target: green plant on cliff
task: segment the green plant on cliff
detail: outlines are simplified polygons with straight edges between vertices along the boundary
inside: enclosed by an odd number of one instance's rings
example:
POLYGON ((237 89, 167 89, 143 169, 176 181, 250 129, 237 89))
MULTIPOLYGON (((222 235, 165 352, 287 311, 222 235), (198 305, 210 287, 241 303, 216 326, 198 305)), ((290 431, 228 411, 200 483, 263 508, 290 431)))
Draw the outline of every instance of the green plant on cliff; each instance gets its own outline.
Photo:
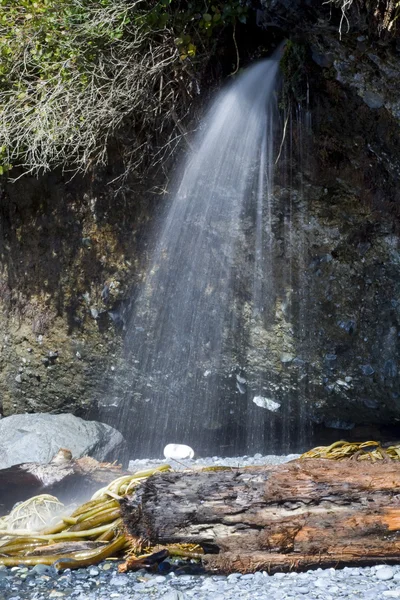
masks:
POLYGON ((286 109, 293 104, 303 101, 306 97, 306 87, 307 83, 306 70, 305 66, 307 57, 306 53, 306 49, 304 45, 289 40, 287 42, 280 62, 280 66, 283 77, 282 91, 281 96, 281 107, 286 109))
POLYGON ((246 19, 246 7, 241 0, 201 1, 182 2, 174 0, 0 0, 0 166, 3 173, 14 163, 24 172, 38 173, 60 165, 72 170, 86 170, 90 164, 105 164, 111 139, 122 129, 129 152, 125 157, 127 168, 134 170, 146 160, 153 149, 155 131, 172 130, 165 147, 173 145, 178 134, 171 124, 179 122, 179 112, 196 91, 196 71, 206 62, 221 28, 246 19))

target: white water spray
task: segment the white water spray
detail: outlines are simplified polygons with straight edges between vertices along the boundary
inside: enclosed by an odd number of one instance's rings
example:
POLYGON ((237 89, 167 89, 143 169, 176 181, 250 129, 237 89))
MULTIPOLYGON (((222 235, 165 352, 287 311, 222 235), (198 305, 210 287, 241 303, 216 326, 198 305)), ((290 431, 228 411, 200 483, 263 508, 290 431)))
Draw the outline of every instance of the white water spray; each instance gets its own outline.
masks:
POLYGON ((276 110, 275 92, 278 70, 279 56, 255 64, 218 95, 205 119, 181 178, 171 199, 160 230, 154 232, 157 240, 145 279, 135 301, 127 332, 127 349, 132 363, 132 386, 120 400, 117 426, 132 442, 131 453, 135 456, 158 456, 167 442, 188 443, 201 452, 233 453, 238 449, 231 440, 250 425, 262 430, 267 416, 258 414, 249 420, 248 411, 263 411, 249 398, 240 399, 246 381, 236 373, 240 409, 229 387, 236 374, 227 372, 226 347, 231 358, 242 352, 246 342, 235 306, 239 294, 250 296, 241 300, 242 305, 247 303, 254 318, 262 315, 272 277, 270 261, 272 176, 274 161, 273 145, 274 117, 276 110), (250 278, 240 266, 243 253, 249 251, 249 238, 253 257, 253 275, 246 285, 242 279, 250 278), (253 210, 253 225, 249 225, 247 216, 253 210))

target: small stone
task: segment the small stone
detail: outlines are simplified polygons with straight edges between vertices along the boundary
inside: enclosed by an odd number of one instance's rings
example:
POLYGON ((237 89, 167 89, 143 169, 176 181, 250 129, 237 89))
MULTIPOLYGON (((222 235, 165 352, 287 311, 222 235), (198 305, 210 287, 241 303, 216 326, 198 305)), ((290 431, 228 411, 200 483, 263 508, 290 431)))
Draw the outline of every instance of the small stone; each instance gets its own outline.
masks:
POLYGON ((103 568, 104 571, 107 571, 111 569, 112 567, 113 566, 109 563, 105 563, 102 568, 103 568))
POLYGON ((384 97, 378 93, 371 91, 366 91, 363 95, 362 97, 367 106, 372 109, 376 109, 381 108, 384 104, 384 97))
POLYGON ((91 577, 95 577, 95 576, 99 575, 99 569, 94 567, 89 570, 89 574, 91 577))
POLYGON ((179 581, 185 583, 194 581, 193 580, 193 576, 191 575, 185 574, 187 575, 183 575, 179 576, 179 581))
POLYGON ((253 402, 258 406, 267 410, 274 412, 278 411, 281 406, 281 404, 269 398, 267 398, 260 396, 256 396, 253 398, 253 402))
POLYGON ((375 577, 381 581, 387 581, 393 579, 394 575, 393 569, 389 567, 385 567, 378 570, 377 571, 375 577))
POLYGON ((400 588, 391 590, 383 591, 382 593, 382 597, 387 598, 400 598, 400 588))
POLYGON ((265 578, 269 577, 268 573, 265 571, 259 571, 254 574, 254 576, 255 580, 259 582, 260 581, 264 581, 265 579, 265 578))
POLYGON ((93 319, 98 319, 99 315, 99 313, 97 309, 93 307, 91 309, 90 307, 90 312, 93 319))
POLYGON ((375 372, 372 366, 368 364, 364 365, 361 365, 360 368, 363 374, 364 375, 369 376, 373 374, 375 372))
POLYGON ((302 586, 294 588, 294 591, 297 593, 302 594, 304 595, 309 594, 309 588, 305 586, 302 586))
POLYGON ((285 364, 292 362, 295 357, 292 354, 288 353, 283 353, 280 358, 281 362, 285 364))
POLYGON ((241 578, 243 576, 239 573, 231 573, 227 578, 228 581, 235 581, 241 578))
POLYGON ((315 580, 314 584, 317 588, 324 589, 328 588, 331 584, 331 583, 328 578, 319 578, 315 580))
POLYGON ((377 592, 376 588, 374 588, 363 592, 363 600, 377 600, 377 592))
POLYGON ((56 572, 54 568, 50 566, 43 564, 38 564, 33 567, 32 572, 36 575, 42 576, 47 575, 56 575, 56 572))
POLYGON ((245 385, 238 382, 236 382, 236 387, 239 392, 239 393, 244 394, 246 393, 246 387, 245 385))
POLYGON ((109 583, 109 585, 116 586, 124 586, 128 584, 129 582, 129 578, 125 575, 116 575, 112 577, 109 583))

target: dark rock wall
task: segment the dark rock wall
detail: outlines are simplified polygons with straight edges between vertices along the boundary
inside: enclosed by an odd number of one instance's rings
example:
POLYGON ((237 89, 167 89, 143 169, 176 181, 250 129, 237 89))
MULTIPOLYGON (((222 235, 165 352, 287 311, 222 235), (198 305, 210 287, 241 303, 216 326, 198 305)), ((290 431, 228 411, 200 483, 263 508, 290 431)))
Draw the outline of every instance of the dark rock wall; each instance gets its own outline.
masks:
POLYGON ((68 183, 68 176, 54 174, 38 179, 26 177, 3 188, 0 209, 0 255, 1 259, 0 292, 1 313, 0 394, 2 413, 8 415, 18 412, 72 412, 83 416, 95 405, 108 386, 107 382, 118 362, 123 322, 124 301, 133 287, 139 264, 146 256, 146 248, 141 246, 142 227, 151 212, 151 197, 146 204, 146 215, 143 209, 143 193, 139 191, 116 195, 113 186, 107 186, 113 175, 103 173, 97 177, 76 178, 68 183))

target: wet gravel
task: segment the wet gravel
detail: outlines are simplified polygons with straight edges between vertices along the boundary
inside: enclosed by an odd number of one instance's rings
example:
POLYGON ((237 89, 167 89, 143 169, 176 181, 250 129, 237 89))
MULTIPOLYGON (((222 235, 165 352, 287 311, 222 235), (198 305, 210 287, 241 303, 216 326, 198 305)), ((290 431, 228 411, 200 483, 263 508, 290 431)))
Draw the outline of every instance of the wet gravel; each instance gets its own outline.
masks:
POLYGON ((0 598, 6 600, 41 600, 69 598, 79 600, 109 600, 113 599, 136 600, 147 598, 167 600, 288 600, 317 599, 328 600, 349 599, 377 600, 389 598, 400 598, 400 567, 390 567, 382 565, 376 567, 315 570, 303 573, 277 574, 270 576, 263 571, 252 575, 242 575, 235 573, 228 576, 200 576, 186 575, 176 576, 173 572, 166 575, 151 574, 141 571, 136 573, 118 574, 116 563, 106 562, 97 566, 73 571, 67 570, 59 575, 53 568, 38 566, 32 569, 20 568, 7 569, 0 567, 0 598))
POLYGON ((221 458, 217 456, 195 459, 186 459, 179 461, 173 459, 165 460, 139 459, 129 461, 128 470, 133 472, 138 470, 149 469, 165 464, 170 464, 174 470, 179 470, 187 468, 191 469, 208 466, 220 466, 239 467, 269 465, 279 465, 299 457, 299 454, 279 455, 268 455, 256 454, 253 456, 245 456, 221 458))
MULTIPOLYGON (((313 599, 330 600, 347 599, 380 600, 400 597, 400 566, 379 565, 365 568, 319 569, 302 573, 278 573, 270 576, 265 572, 243 575, 236 573, 227 576, 201 575, 186 573, 188 566, 177 565, 180 571, 149 573, 143 570, 135 573, 119 574, 117 570, 118 561, 106 561, 98 565, 73 571, 67 570, 59 573, 52 567, 38 565, 33 568, 20 567, 6 568, 0 565, 0 600, 43 600, 69 598, 77 600, 137 600, 146 598, 168 600, 290 600, 313 599)), ((215 465, 242 466, 258 464, 280 464, 297 456, 293 455, 282 457, 257 455, 253 457, 238 457, 226 459, 212 458, 186 461, 178 468, 215 465)), ((153 467, 166 461, 131 461, 130 468, 134 470, 153 467)))

